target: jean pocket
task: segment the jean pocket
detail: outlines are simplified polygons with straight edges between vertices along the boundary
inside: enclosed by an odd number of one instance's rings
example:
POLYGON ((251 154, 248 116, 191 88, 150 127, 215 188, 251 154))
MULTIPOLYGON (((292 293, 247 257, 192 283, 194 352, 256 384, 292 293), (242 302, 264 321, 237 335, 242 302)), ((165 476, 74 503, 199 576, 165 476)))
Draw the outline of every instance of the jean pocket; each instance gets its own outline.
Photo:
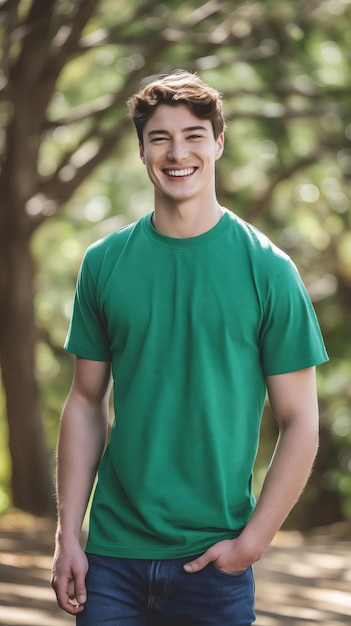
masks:
POLYGON ((231 572, 221 569, 217 566, 216 566, 215 562, 211 562, 209 565, 214 571, 224 576, 233 577, 238 577, 242 576, 247 572, 249 568, 244 568, 246 569, 236 572, 231 572))

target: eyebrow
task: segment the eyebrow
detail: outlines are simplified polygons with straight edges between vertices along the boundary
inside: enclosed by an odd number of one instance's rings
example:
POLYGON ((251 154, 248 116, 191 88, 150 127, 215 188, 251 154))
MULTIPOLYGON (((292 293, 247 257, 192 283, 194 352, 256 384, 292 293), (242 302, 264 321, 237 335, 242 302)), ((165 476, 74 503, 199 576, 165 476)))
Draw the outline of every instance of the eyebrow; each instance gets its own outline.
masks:
MULTIPOLYGON (((193 126, 187 127, 183 129, 182 130, 183 133, 197 131, 201 130, 202 131, 208 132, 207 128, 201 125, 195 125, 197 126, 193 126)), ((161 129, 159 130, 152 130, 148 132, 148 136, 157 135, 169 135, 170 133, 166 130, 161 129)))

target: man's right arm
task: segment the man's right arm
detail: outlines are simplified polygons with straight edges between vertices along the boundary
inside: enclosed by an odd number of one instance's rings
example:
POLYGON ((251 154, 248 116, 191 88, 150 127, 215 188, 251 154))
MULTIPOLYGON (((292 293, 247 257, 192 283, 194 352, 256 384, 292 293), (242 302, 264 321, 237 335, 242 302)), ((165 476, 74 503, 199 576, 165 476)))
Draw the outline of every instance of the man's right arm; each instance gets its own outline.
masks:
POLYGON ((82 610, 86 597, 85 578, 88 567, 86 557, 80 545, 80 533, 83 520, 96 474, 98 464, 102 455, 106 441, 108 418, 108 395, 110 376, 110 363, 93 361, 77 357, 73 383, 62 414, 57 452, 57 498, 58 520, 56 538, 56 546, 52 574, 52 585, 56 593, 59 606, 73 616, 82 610))

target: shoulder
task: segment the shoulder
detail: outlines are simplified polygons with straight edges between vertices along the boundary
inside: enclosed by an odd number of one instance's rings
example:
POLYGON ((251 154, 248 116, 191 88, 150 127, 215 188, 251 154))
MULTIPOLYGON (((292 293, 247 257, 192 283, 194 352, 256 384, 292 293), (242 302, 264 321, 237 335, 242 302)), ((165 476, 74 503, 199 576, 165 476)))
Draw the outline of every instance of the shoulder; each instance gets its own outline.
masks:
POLYGON ((286 293, 290 291, 299 295, 304 289, 301 276, 295 264, 290 257, 274 243, 262 232, 254 226, 233 214, 229 214, 231 220, 229 225, 231 256, 235 265, 240 271, 240 277, 245 276, 249 284, 253 285, 265 307, 274 294, 279 294, 283 298, 286 293))
POLYGON ((270 240, 269 237, 257 228, 236 215, 228 211, 228 213, 232 230, 235 231, 238 240, 244 248, 253 254, 262 255, 266 257, 278 258, 286 261, 290 260, 289 256, 270 240))
POLYGON ((95 272, 102 268, 108 268, 116 263, 130 239, 137 233, 142 233, 143 229, 141 227, 147 216, 146 216, 118 230, 95 242, 88 247, 84 255, 82 266, 83 268, 88 267, 91 271, 95 272))
POLYGON ((92 262, 100 260, 110 253, 115 254, 121 251, 127 242, 137 223, 132 223, 118 230, 95 242, 88 247, 85 253, 85 258, 92 262))
POLYGON ((232 246, 236 250, 236 254, 245 260, 256 275, 266 276, 271 282, 273 277, 283 272, 292 272, 293 274, 297 271, 295 265, 289 256, 273 242, 270 238, 257 228, 236 215, 228 211, 229 219, 229 227, 232 246))

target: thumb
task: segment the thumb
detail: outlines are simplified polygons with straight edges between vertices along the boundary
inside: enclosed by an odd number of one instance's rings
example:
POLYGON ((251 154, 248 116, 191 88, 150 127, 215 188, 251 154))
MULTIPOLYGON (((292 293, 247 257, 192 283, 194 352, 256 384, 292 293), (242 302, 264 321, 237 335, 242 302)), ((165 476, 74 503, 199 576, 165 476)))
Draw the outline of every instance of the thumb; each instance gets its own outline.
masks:
POLYGON ((77 575, 75 579, 74 588, 74 596, 77 601, 79 604, 83 604, 86 602, 87 598, 87 594, 85 584, 85 577, 80 575, 77 575))
POLYGON ((191 573, 195 573, 201 570, 206 567, 209 563, 213 561, 213 557, 210 551, 211 550, 207 550, 204 554, 192 561, 188 563, 184 564, 183 568, 186 572, 191 573))

